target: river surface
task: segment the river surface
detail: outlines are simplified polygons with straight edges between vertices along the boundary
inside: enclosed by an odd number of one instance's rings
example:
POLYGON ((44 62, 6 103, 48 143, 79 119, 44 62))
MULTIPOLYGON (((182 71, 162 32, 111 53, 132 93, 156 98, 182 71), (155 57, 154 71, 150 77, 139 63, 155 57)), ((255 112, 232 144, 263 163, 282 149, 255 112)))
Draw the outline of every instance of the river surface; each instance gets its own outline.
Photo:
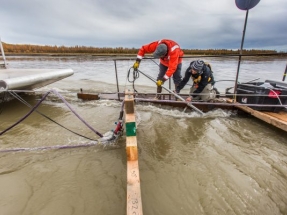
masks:
MULTIPOLYGON (((239 115, 235 112, 215 110, 203 117, 193 112, 150 105, 136 104, 137 134, 143 213, 150 215, 250 214, 267 215, 287 214, 287 137, 286 133, 249 116, 239 115)), ((89 144, 91 141, 71 133, 35 112, 21 123, 0 137, 0 150, 20 148, 31 148, 25 151, 0 153, 0 215, 126 215, 126 189, 127 185, 126 166, 125 135, 115 142, 107 144, 92 144, 88 147, 69 149, 37 150, 37 147, 63 145, 89 144)), ((76 95, 80 88, 87 92, 116 92, 115 64, 113 60, 93 57, 18 57, 8 56, 7 60, 10 68, 70 68, 74 70, 74 75, 38 90, 37 95, 23 95, 23 99, 32 105, 36 104, 44 93, 51 89, 57 90, 69 103, 73 109, 95 129, 100 133, 104 133, 114 128, 122 105, 117 101, 92 101, 84 102, 78 99, 76 95)), ((239 83, 259 78, 261 82, 267 79, 281 80, 286 66, 286 58, 244 58, 240 67, 239 83)), ((97 135, 81 122, 56 95, 50 94, 37 110, 66 127, 92 139, 98 139, 97 135)), ((0 131, 4 130, 25 115, 31 109, 15 99, 0 105, 0 131)), ((216 80, 234 80, 236 76, 238 58, 205 58, 212 66, 216 80)), ((117 61, 117 67, 120 90, 131 89, 131 84, 127 80, 127 71, 133 65, 133 60, 117 61)), ((154 92, 156 88, 154 83, 141 75, 134 84, 138 92, 154 92)), ((139 69, 155 78, 159 67, 151 60, 143 60, 139 69)), ((225 89, 234 85, 233 81, 219 81, 215 85, 223 94, 225 89)), ((184 59, 182 73, 183 75, 191 59, 184 59)))

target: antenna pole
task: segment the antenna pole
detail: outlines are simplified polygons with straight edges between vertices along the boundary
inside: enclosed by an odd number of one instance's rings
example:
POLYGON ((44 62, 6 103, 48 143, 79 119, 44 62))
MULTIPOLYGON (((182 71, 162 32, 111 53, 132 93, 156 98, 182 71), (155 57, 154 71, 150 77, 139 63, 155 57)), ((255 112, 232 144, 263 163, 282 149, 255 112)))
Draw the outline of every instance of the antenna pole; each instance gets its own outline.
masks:
POLYGON ((246 14, 244 26, 242 38, 240 50, 240 53, 238 63, 237 72, 235 81, 234 94, 234 103, 236 100, 236 94, 238 79, 240 66, 242 54, 243 47, 245 35, 247 22, 248 16, 248 14, 249 10, 246 10, 246 14))

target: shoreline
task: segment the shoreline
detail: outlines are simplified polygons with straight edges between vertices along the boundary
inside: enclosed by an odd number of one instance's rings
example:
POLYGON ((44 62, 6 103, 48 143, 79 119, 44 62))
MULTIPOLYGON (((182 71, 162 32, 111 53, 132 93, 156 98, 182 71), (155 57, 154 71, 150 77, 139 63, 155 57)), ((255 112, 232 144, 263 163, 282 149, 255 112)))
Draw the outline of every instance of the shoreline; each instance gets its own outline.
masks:
MULTIPOLYGON (((35 57, 83 57, 104 57, 124 59, 128 59, 132 58, 132 59, 136 58, 137 54, 101 54, 81 53, 5 53, 5 56, 10 57, 30 57, 28 56, 35 57)), ((198 58, 203 57, 201 58, 208 57, 238 57, 241 55, 239 54, 224 54, 220 55, 208 54, 201 55, 195 54, 186 54, 181 58, 193 58, 197 57, 198 58)), ((263 53, 259 54, 243 54, 240 56, 245 57, 272 57, 277 58, 286 57, 287 53, 263 53)), ((144 59, 154 59, 151 54, 146 54, 144 59)))

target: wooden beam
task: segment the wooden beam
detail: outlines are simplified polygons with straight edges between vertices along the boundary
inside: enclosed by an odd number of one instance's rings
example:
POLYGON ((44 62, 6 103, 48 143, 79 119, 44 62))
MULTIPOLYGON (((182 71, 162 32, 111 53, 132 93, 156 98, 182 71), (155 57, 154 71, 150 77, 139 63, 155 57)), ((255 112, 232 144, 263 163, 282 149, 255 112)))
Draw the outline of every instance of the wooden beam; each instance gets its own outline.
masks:
POLYGON ((85 100, 99 100, 99 96, 98 94, 86 93, 77 93, 77 97, 80 99, 85 100))
MULTIPOLYGON (((236 106, 235 104, 235 107, 242 110, 267 123, 285 131, 287 131, 287 124, 286 117, 287 113, 285 112, 274 113, 272 112, 261 112, 253 109, 247 106, 236 106)), ((228 102, 233 102, 232 100, 228 100, 228 102)))
POLYGON ((125 114, 126 136, 126 142, 127 164, 127 215, 143 215, 141 195, 140 182, 139 170, 138 161, 138 151, 137 147, 136 128, 135 114, 134 111, 135 110, 134 105, 134 98, 133 94, 128 89, 125 93, 125 114))

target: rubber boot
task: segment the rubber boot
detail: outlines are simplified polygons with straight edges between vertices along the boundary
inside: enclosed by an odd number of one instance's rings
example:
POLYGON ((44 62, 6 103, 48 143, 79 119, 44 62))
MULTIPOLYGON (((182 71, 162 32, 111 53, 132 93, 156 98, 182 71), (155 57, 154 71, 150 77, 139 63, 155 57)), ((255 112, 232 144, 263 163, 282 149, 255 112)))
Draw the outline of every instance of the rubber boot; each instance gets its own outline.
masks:
MULTIPOLYGON (((177 92, 177 90, 178 84, 175 84, 174 86, 175 88, 174 93, 178 94, 180 92, 177 92)), ((179 101, 181 100, 176 97, 175 98, 175 101, 179 101)))
POLYGON ((161 100, 161 95, 160 94, 162 91, 162 87, 161 86, 157 86, 157 94, 154 99, 157 100, 161 100))

